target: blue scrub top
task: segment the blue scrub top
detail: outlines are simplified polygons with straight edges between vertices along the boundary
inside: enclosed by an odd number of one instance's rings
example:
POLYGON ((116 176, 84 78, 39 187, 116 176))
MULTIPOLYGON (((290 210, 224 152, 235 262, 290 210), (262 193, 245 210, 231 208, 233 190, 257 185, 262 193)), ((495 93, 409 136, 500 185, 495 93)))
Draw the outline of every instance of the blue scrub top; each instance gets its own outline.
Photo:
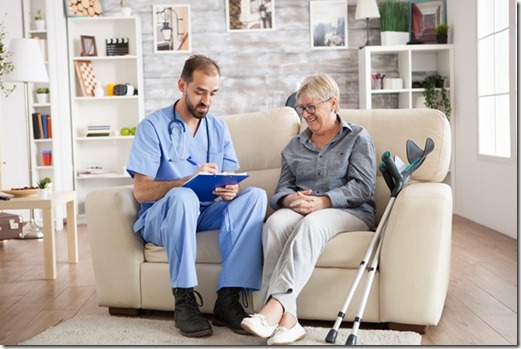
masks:
MULTIPOLYGON (((225 122, 219 119, 209 112, 202 121, 195 136, 183 130, 188 128, 179 114, 174 117, 174 104, 154 112, 141 121, 137 127, 127 166, 127 172, 133 177, 136 172, 159 181, 171 181, 192 175, 199 168, 185 159, 189 158, 199 165, 207 162, 208 144, 209 142, 209 162, 217 164, 221 172, 238 170, 240 166, 235 152, 230 134, 225 122), (208 128, 204 124, 208 122, 208 128)), ((143 214, 154 202, 142 203, 139 217, 143 214)), ((137 223, 134 231, 141 229, 137 223)))

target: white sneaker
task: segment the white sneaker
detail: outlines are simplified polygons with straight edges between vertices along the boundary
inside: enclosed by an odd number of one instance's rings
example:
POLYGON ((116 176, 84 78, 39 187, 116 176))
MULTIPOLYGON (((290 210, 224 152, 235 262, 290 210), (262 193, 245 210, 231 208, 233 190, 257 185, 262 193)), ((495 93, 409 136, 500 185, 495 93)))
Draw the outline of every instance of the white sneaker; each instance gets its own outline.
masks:
POLYGON ((286 329, 288 328, 282 326, 278 326, 273 335, 267 340, 267 345, 289 345, 303 338, 306 333, 303 327, 297 322, 291 329, 286 329))
POLYGON ((253 314, 248 317, 244 318, 241 323, 242 328, 255 335, 262 338, 267 338, 271 336, 274 332, 277 326, 269 326, 265 318, 262 314, 253 314))

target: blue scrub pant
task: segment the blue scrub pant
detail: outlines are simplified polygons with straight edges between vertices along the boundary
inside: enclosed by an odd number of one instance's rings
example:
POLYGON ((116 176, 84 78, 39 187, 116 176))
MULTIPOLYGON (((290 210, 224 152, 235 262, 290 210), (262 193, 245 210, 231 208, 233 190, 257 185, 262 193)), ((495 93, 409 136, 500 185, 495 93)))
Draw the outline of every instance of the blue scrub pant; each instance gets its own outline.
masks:
POLYGON ((172 288, 191 288, 198 285, 195 265, 197 248, 196 243, 196 233, 211 230, 219 229, 219 245, 222 262, 222 270, 218 281, 217 290, 223 287, 235 287, 244 288, 248 291, 259 290, 261 286, 262 260, 262 227, 267 205, 267 197, 264 190, 252 186, 241 190, 236 198, 231 201, 219 201, 212 203, 208 206, 201 205, 195 193, 191 189, 180 187, 172 189, 145 212, 145 225, 141 231, 141 235, 144 240, 158 246, 165 247, 167 254, 172 288))

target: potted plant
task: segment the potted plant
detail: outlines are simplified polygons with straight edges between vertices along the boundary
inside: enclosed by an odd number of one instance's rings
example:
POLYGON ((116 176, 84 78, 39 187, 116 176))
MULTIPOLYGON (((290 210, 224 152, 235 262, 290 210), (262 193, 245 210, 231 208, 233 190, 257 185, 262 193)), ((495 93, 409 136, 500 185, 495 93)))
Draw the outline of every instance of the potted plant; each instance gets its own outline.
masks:
POLYGON ((448 119, 450 119, 451 107, 450 98, 447 91, 445 87, 445 78, 438 73, 434 73, 426 77, 423 83, 424 90, 423 94, 425 98, 425 106, 432 109, 438 109, 444 112, 448 119))
POLYGON ((7 33, 6 33, 3 20, 0 23, 0 91, 3 92, 4 96, 8 97, 11 92, 16 88, 16 84, 9 88, 4 86, 3 79, 4 76, 12 72, 15 68, 13 63, 9 59, 12 54, 7 48, 4 43, 7 33))
POLYGON ((448 24, 445 23, 441 23, 435 27, 436 36, 437 40, 437 43, 444 44, 446 44, 448 41, 448 30, 449 28, 448 24))
POLYGON ((121 12, 122 16, 127 17, 131 16, 131 8, 127 6, 126 8, 125 4, 125 0, 120 0, 120 2, 121 12))
POLYGON ((49 88, 47 87, 41 87, 36 89, 36 93, 37 99, 39 104, 44 104, 49 102, 49 88))
POLYGON ((45 20, 42 18, 41 9, 38 9, 34 17, 35 24, 36 30, 45 30, 45 20))
POLYGON ((37 181, 37 185, 38 189, 37 194, 40 199, 47 199, 47 197, 52 180, 48 177, 43 177, 45 178, 40 179, 37 181))
POLYGON ((381 41, 382 45, 389 45, 406 44, 409 40, 409 6, 408 2, 393 0, 384 0, 379 6, 381 29, 381 41))

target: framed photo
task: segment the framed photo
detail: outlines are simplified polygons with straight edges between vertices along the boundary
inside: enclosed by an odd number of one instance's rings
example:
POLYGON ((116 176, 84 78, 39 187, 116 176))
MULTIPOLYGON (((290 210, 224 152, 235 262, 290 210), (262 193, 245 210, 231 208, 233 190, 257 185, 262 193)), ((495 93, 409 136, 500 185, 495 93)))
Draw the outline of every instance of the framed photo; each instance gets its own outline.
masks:
POLYGON ((446 23, 446 0, 409 0, 409 14, 410 22, 409 26, 410 38, 411 41, 421 41, 426 44, 431 43, 437 43, 435 29, 436 26, 442 23, 446 23))
POLYGON ((184 53, 191 52, 191 40, 190 5, 153 5, 153 25, 154 47, 154 53, 184 53))
POLYGON ((347 40, 348 36, 347 25, 348 7, 347 0, 312 1, 310 3, 310 29, 311 49, 347 49, 348 45, 347 40))
POLYGON ((235 0, 225 0, 226 8, 227 32, 249 31, 270 30, 274 30, 274 18, 275 0, 251 0, 247 1, 235 0))
POLYGON ((83 96, 94 96, 94 92, 96 87, 97 82, 95 76, 94 71, 91 60, 77 60, 73 63, 75 63, 75 68, 77 76, 82 92, 83 96))
POLYGON ((103 0, 91 0, 87 1, 83 0, 64 0, 65 12, 67 17, 88 17, 103 16, 103 0))
POLYGON ((80 55, 83 56, 97 56, 97 51, 95 37, 93 36, 87 36, 81 35, 80 39, 81 41, 81 45, 82 51, 80 55))

